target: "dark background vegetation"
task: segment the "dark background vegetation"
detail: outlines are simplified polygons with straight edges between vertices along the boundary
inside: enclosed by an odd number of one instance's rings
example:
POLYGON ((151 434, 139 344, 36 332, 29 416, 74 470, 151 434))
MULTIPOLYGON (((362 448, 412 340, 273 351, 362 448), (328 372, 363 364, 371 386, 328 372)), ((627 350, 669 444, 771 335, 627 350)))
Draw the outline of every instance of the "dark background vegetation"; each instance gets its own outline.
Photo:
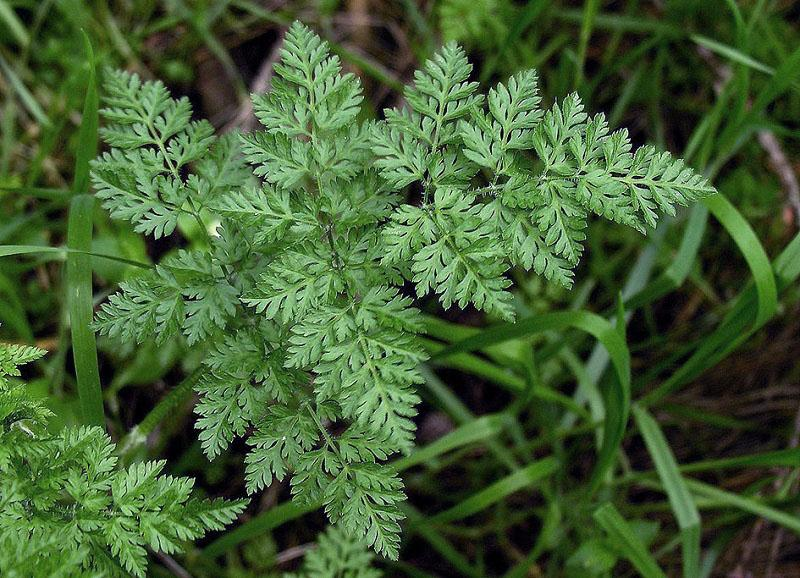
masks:
MULTIPOLYGON (((623 1, 511 0, 225 0, 0 0, 0 245, 62 245, 87 68, 81 30, 88 32, 99 65, 119 66, 166 82, 175 95, 189 95, 198 116, 208 118, 220 131, 256 129, 247 94, 266 90, 285 26, 297 17, 318 31, 364 83, 368 115, 402 102, 401 87, 442 42, 455 39, 468 50, 477 79, 488 86, 522 68, 537 67, 545 105, 577 90, 591 112, 605 111, 612 128, 627 127, 636 144, 655 143, 707 174, 751 226, 758 240, 739 241, 702 207, 682 211, 648 237, 599 221, 591 225, 587 250, 570 293, 531 275, 514 272, 520 306, 530 314, 579 307, 607 315, 621 290, 626 297, 648 281, 662 280, 659 298, 629 308, 628 341, 633 357, 634 397, 653 395, 695 351, 709 344, 743 292, 767 272, 743 257, 752 250, 773 262, 798 233, 800 213, 800 3, 790 0, 627 0, 623 1), (678 252, 694 232, 701 236, 698 251, 678 252)), ((408 526, 400 563, 386 570, 389 576, 499 576, 516 567, 520 576, 593 576, 574 557, 587 550, 600 562, 606 553, 590 530, 541 534, 543 520, 554 507, 564 520, 572 517, 570 495, 592 466, 593 434, 565 426, 560 406, 535 399, 520 412, 521 429, 501 441, 518 459, 548 448, 572 464, 544 494, 528 488, 457 524, 408 526)), ((797 447, 800 430, 800 324, 797 283, 779 284, 779 304, 766 323, 728 355, 712 355, 650 407, 680 464, 797 447)), ((30 374, 33 388, 50 399, 60 424, 73 422, 77 410, 62 262, 50 255, 0 259, 0 339, 36 343, 51 352, 30 374)), ((198 354, 178 341, 132 349, 100 339, 100 366, 110 430, 118 440, 145 416, 149 409, 198 364, 198 354)), ((710 576, 800 576, 800 541, 792 531, 709 497, 701 505, 710 576)), ((641 439, 632 429, 624 445, 623 469, 609 491, 671 576, 681 574, 676 529, 665 495, 635 475, 653 467, 641 439)), ((516 396, 490 380, 452 367, 436 367, 423 393, 426 399, 419 421, 419 444, 429 443, 473 416, 509 410, 516 396)), ((405 477, 415 516, 439 511, 488 486, 507 472, 497 453, 474 446, 410 471, 405 477)), ((243 495, 241 447, 208 464, 196 443, 190 404, 177 408, 149 439, 149 455, 168 458, 172 472, 198 476, 198 485, 213 495, 243 495)), ((211 569, 194 555, 181 561, 190 576, 268 576, 275 564, 287 571, 325 522, 314 513, 267 532, 219 559, 211 569)), ((533 339, 538 378, 548 387, 571 396, 579 383, 612 378, 601 352, 583 335, 562 332, 533 339)), ((759 500, 797 516, 796 467, 704 468, 693 476, 727 492, 759 500)), ((96 209, 93 251, 148 262, 193 240, 191 226, 165 241, 146 240, 96 209)), ((113 261, 94 258, 95 300, 101 302, 133 270, 113 261)), ((246 515, 252 517, 289 497, 286 488, 277 485, 256 499, 246 515)), ((475 312, 450 310, 444 318, 471 326, 485 323, 475 312)), ((172 560, 155 559, 153 575, 177 573, 172 560)), ((727 343, 750 331, 752 319, 722 341, 727 343)), ((634 575, 621 562, 612 575, 634 575)), ((503 350, 488 353, 502 367, 503 350)))

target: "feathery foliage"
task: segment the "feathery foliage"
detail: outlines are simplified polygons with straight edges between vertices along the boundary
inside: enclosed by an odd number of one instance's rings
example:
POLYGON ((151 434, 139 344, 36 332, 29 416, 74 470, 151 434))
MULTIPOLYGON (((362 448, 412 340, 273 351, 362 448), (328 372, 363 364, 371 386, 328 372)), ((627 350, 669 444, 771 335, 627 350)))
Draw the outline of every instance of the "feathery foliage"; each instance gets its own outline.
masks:
POLYGON ((456 41, 470 45, 477 45, 483 48, 490 48, 496 45, 498 39, 506 38, 508 34, 508 27, 506 23, 511 20, 513 15, 514 3, 507 0, 442 0, 438 5, 439 26, 441 29, 443 38, 448 41, 456 41))
POLYGON ((0 527, 0 575, 12 577, 49 576, 146 576, 146 548, 170 554, 180 550, 182 543, 200 538, 209 530, 220 530, 236 518, 245 506, 243 501, 205 500, 190 496, 194 480, 161 474, 165 464, 161 461, 136 463, 125 469, 118 467, 114 444, 99 427, 68 428, 55 434, 47 431, 48 410, 28 393, 24 385, 9 379, 19 376, 18 366, 43 356, 44 351, 31 347, 0 344, 0 527))
POLYGON ((319 536, 316 546, 305 555, 303 565, 298 573, 283 574, 284 578, 380 578, 384 574, 377 569, 370 567, 374 557, 362 542, 355 540, 340 528, 332 526, 319 536))
POLYGON ((404 95, 410 108, 386 111, 384 122, 360 122, 361 88, 319 37, 298 22, 288 30, 269 94, 253 96, 254 110, 265 130, 217 140, 205 123, 190 122, 191 110, 186 100, 172 100, 162 85, 120 72, 109 75, 104 135, 111 149, 93 164, 93 180, 111 215, 131 221, 137 230, 159 237, 173 232, 182 213, 191 216, 209 231, 206 248, 179 251, 163 259, 154 270, 122 285, 97 314, 98 331, 127 341, 164 340, 177 334, 207 351, 197 406, 199 437, 209 459, 221 454, 235 437, 247 436, 246 479, 250 494, 289 477, 294 498, 304 504, 322 504, 331 521, 389 558, 397 558, 404 485, 385 460, 413 446, 420 363, 427 358, 415 336, 423 328, 411 300, 396 288, 407 279, 415 284, 418 297, 435 292, 445 307, 471 305, 503 320, 514 316, 506 271, 512 266, 530 269, 569 287, 591 213, 641 229, 654 225, 658 214, 713 192, 712 186, 677 161, 646 146, 633 153, 626 131, 609 132, 603 116, 588 118, 575 94, 546 112, 540 110, 535 71, 521 73, 481 96, 463 51, 451 43, 424 66, 404 95), (401 203, 402 194, 411 184, 422 189, 422 204, 401 203))
POLYGON ((641 230, 655 226, 660 212, 674 215, 674 204, 684 205, 715 192, 713 186, 678 160, 647 145, 633 152, 626 129, 610 132, 603 114, 589 118, 575 93, 545 112, 539 108, 536 71, 524 71, 490 90, 486 99, 476 93, 477 83, 469 81, 471 67, 461 49, 450 43, 415 75, 415 82, 404 93, 410 109, 385 111, 386 121, 374 127, 372 142, 382 177, 396 190, 415 182, 422 186, 423 200, 421 207, 403 205, 392 214, 383 238, 389 249, 384 260, 410 275, 420 296, 432 290, 439 294, 444 305, 474 306, 506 319, 514 318, 504 272, 513 266, 533 271, 567 287, 572 285, 573 271, 580 259, 588 218, 591 213, 641 230))

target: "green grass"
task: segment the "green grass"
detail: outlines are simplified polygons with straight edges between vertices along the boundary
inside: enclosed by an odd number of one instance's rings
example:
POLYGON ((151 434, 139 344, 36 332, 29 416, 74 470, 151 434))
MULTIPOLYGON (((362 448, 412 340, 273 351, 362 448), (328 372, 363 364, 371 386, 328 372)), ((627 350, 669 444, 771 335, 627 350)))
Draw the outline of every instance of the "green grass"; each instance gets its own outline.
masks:
POLYGON ((644 578, 666 578, 666 574, 659 568, 658 564, 629 523, 625 520, 614 506, 610 503, 602 506, 595 511, 594 517, 597 522, 608 535, 610 541, 644 578))
POLYGON ((66 290, 72 340, 72 347, 77 387, 84 423, 104 427, 105 423, 95 337, 91 327, 94 305, 92 280, 91 257, 84 252, 90 252, 93 229, 94 199, 89 192, 89 162, 96 156, 98 145, 98 96, 96 82, 94 55, 89 38, 84 34, 87 63, 86 95, 79 130, 72 190, 74 195, 70 201, 67 231, 67 248, 84 253, 70 252, 66 259, 66 290))
POLYGON ((690 578, 699 577, 700 559, 701 520, 695 503, 685 482, 680 473, 678 464, 669 447, 668 442, 656 422, 645 410, 635 406, 633 412, 637 427, 645 441, 649 453, 654 463, 662 484, 669 498, 681 535, 683 572, 683 576, 690 578))

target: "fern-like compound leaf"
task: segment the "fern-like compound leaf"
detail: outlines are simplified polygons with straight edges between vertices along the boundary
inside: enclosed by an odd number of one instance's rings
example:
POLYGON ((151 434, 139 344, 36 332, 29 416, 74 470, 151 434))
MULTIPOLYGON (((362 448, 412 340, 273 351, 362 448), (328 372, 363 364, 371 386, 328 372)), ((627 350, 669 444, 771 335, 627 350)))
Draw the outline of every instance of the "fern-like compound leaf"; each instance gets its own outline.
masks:
MULTIPOLYGON (((203 352, 196 425, 205 455, 214 459, 238 437, 246 438, 245 481, 248 494, 285 480, 297 502, 322 505, 340 533, 330 539, 333 550, 359 542, 390 558, 398 557, 403 483, 385 462, 413 445, 421 376, 417 366, 427 358, 416 335, 424 329, 412 299, 396 288, 407 283, 419 301, 434 295, 444 307, 474 307, 492 318, 511 320, 515 314, 509 269, 527 269, 568 288, 572 283, 593 214, 644 231, 662 214, 714 192, 706 180, 669 156, 647 146, 634 151, 626 131, 610 131, 602 115, 588 117, 577 95, 569 95, 548 110, 542 110, 536 71, 523 71, 480 95, 464 50, 451 42, 423 65, 405 91, 406 107, 384 111, 385 120, 360 122, 362 93, 358 77, 345 72, 325 41, 297 22, 287 32, 268 94, 253 96, 254 111, 264 130, 216 139, 205 123, 191 122, 188 101, 172 98, 163 86, 122 72, 108 75, 105 139, 112 148, 93 164, 94 186, 113 216, 131 221, 138 231, 159 237, 175 233, 183 216, 200 225, 204 241, 167 253, 152 270, 128 280, 100 308, 94 325, 103 334, 131 342, 181 340, 203 352)), ((178 535, 149 524, 142 542, 132 522, 121 525, 113 554, 129 567, 138 567, 142 547, 157 545, 166 552, 197 531, 187 509, 178 535)), ((128 472, 128 482, 160 491, 154 470, 128 472)), ((207 528, 227 520, 207 505, 197 519, 207 528)), ((171 481, 162 491, 180 504, 188 489, 171 481)), ((459 3, 445 2, 442 15, 459 3)))
POLYGON ((41 356, 43 352, 34 348, 0 344, 0 504, 0 566, 3 576, 146 576, 147 548, 169 554, 182 550, 185 543, 200 538, 210 530, 220 530, 237 518, 244 508, 245 501, 203 500, 192 496, 193 479, 163 475, 164 461, 139 462, 125 469, 118 467, 114 443, 99 427, 70 427, 52 435, 45 427, 50 414, 20 383, 12 384, 6 378, 18 375, 17 367, 41 356))
POLYGON ((285 574, 284 578, 380 578, 384 574, 372 566, 374 555, 369 552, 362 540, 354 539, 346 532, 339 528, 332 526, 319 536, 316 548, 309 550, 304 559, 303 565, 298 573, 285 574))

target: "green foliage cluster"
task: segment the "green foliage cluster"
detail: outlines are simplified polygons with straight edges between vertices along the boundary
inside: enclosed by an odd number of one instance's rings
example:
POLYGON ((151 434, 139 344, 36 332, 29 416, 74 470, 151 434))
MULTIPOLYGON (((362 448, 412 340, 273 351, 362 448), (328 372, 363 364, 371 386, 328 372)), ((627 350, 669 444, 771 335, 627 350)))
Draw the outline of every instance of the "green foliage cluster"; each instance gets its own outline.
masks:
POLYGON ((297 23, 288 30, 269 94, 253 96, 254 110, 265 131, 216 138, 208 123, 192 121, 188 100, 173 100, 161 82, 143 82, 135 75, 113 71, 106 82, 103 136, 112 149, 93 162, 92 176, 97 193, 113 216, 132 222, 136 230, 157 237, 171 234, 182 216, 195 220, 206 234, 206 247, 180 251, 162 260, 154 269, 128 282, 101 307, 95 326, 101 333, 129 342, 162 341, 179 334, 207 352, 198 391, 199 436, 208 458, 216 457, 237 437, 247 437, 246 480, 250 494, 290 475, 293 498, 302 504, 322 504, 331 520, 387 557, 397 558, 404 485, 386 459, 412 448, 421 377, 416 366, 427 358, 415 336, 423 326, 411 299, 397 289, 407 280, 415 285, 418 298, 434 292, 445 307, 470 305, 500 319, 514 319, 508 271, 511 266, 534 271, 568 287, 581 254, 587 220, 592 213, 643 231, 662 213, 714 192, 713 187, 678 161, 647 146, 633 151, 626 131, 610 132, 602 115, 587 117, 576 94, 543 112, 533 70, 521 73, 482 96, 470 80, 471 68, 462 49, 451 43, 424 65, 404 94, 409 107, 385 112, 386 121, 360 121, 362 91, 357 77, 342 73, 339 60, 313 32, 297 23), (422 194, 420 204, 402 202, 408 187, 422 194))
POLYGON ((384 574, 379 570, 371 566, 375 556, 365 546, 362 542, 353 539, 345 529, 329 526, 324 533, 319 536, 315 548, 309 551, 305 556, 302 568, 296 573, 284 574, 284 578, 381 578, 384 574))
POLYGON ((0 344, 0 575, 10 577, 145 576, 147 548, 169 554, 180 550, 182 543, 199 539, 209 530, 221 530, 238 516, 244 508, 244 501, 205 500, 192 496, 193 479, 163 475, 164 461, 139 462, 126 468, 119 467, 114 445, 100 427, 70 427, 53 434, 47 430, 47 422, 51 412, 38 400, 31 397, 24 384, 12 380, 20 375, 19 366, 41 357, 45 352, 33 347, 0 344))
POLYGON ((476 94, 477 84, 468 80, 472 69, 461 50, 450 43, 415 76, 415 84, 405 94, 411 110, 386 111, 386 122, 375 131, 376 164, 385 180, 398 189, 417 181, 423 188, 422 206, 404 205, 392 215, 384 237, 390 248, 385 259, 402 268, 408 265, 420 296, 432 289, 439 293, 444 306, 469 304, 506 319, 513 319, 508 283, 501 275, 512 266, 533 271, 569 288, 574 270, 582 254, 588 217, 592 213, 641 230, 655 226, 660 213, 674 214, 674 204, 685 205, 716 191, 705 179, 665 153, 646 145, 633 152, 627 130, 610 132, 604 114, 588 117, 577 94, 572 94, 546 112, 539 108, 536 71, 521 72, 491 90, 485 100, 476 94))
POLYGON ((484 48, 494 48, 498 41, 508 36, 508 22, 512 21, 517 16, 514 3, 507 0, 441 0, 438 4, 439 27, 445 40, 459 42, 469 46, 478 45, 484 48))

